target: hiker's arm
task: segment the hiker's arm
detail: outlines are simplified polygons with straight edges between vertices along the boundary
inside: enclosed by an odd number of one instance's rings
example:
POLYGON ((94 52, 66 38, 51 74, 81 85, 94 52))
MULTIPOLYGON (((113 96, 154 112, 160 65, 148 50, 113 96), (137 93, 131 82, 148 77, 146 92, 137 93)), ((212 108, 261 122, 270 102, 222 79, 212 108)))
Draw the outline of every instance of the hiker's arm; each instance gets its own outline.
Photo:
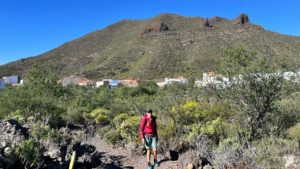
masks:
POLYGON ((159 138, 157 130, 157 124, 155 119, 155 134, 158 142, 159 138))
POLYGON ((143 142, 144 140, 144 131, 146 123, 145 119, 143 117, 140 125, 140 137, 142 140, 143 142))

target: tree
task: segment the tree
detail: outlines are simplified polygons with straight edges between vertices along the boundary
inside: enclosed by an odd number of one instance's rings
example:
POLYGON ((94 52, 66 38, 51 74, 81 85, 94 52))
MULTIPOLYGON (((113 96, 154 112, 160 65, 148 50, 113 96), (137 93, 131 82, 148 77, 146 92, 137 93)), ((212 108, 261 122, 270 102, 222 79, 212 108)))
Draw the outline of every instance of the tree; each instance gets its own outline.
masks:
POLYGON ((225 51, 225 56, 220 63, 220 70, 227 79, 223 81, 223 87, 216 90, 218 91, 219 97, 232 103, 239 112, 240 112, 245 123, 241 125, 249 129, 250 139, 258 139, 263 133, 267 134, 270 130, 268 126, 269 115, 275 112, 277 109, 275 102, 280 99, 281 87, 282 89, 283 75, 282 70, 277 70, 268 63, 264 57, 258 57, 254 52, 249 52, 242 48, 236 49, 229 49, 225 51))
POLYGON ((62 86, 58 84, 58 76, 54 73, 50 71, 47 70, 40 65, 34 65, 25 78, 26 86, 34 92, 34 94, 38 95, 42 95, 48 97, 55 96, 59 96, 63 93, 62 90, 63 90, 62 86))

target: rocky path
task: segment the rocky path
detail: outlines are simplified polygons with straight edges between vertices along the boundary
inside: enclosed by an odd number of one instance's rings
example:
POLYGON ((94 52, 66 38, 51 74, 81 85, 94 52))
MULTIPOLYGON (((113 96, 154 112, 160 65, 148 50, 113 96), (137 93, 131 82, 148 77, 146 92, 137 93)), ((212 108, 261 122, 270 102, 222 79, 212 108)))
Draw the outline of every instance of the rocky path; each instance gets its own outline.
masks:
MULTIPOLYGON (((109 144, 98 136, 89 139, 87 142, 88 143, 95 146, 97 151, 104 154, 103 155, 105 160, 103 161, 107 164, 112 164, 110 165, 111 166, 107 165, 103 168, 108 169, 146 169, 147 167, 146 160, 146 156, 132 156, 130 152, 129 151, 122 148, 115 148, 111 145, 109 144)), ((155 167, 158 169, 177 169, 178 167, 177 161, 172 161, 164 159, 163 159, 162 155, 158 155, 158 159, 161 163, 160 167, 155 167)))

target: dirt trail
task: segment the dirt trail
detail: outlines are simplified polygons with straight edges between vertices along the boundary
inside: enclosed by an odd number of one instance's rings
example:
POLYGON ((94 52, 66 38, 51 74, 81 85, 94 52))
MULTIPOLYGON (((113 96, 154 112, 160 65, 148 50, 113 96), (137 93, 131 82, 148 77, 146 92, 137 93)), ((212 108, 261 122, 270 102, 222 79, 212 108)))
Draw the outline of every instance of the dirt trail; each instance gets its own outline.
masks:
MULTIPOLYGON (((96 136, 89 139, 88 139, 87 143, 91 144, 95 146, 97 151, 104 154, 102 155, 105 157, 111 157, 106 159, 113 159, 112 163, 116 164, 118 164, 110 167, 105 167, 105 169, 147 169, 146 158, 146 156, 136 156, 132 157, 129 151, 124 149, 118 148, 113 148, 113 146, 109 144, 98 136, 96 136)), ((155 167, 155 169, 178 169, 177 162, 177 161, 164 160, 162 156, 158 154, 158 160, 161 162, 159 167, 155 167)), ((153 161, 153 156, 152 158, 152 163, 153 161)))

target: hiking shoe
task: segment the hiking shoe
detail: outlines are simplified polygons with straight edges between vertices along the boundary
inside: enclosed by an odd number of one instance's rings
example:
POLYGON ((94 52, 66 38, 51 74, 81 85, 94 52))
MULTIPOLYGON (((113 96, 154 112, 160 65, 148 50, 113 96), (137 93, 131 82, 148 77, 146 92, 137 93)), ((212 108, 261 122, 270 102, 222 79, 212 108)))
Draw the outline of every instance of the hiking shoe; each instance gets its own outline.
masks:
POLYGON ((155 167, 159 167, 160 165, 161 164, 157 161, 155 161, 154 164, 155 167))
POLYGON ((148 165, 147 169, 152 169, 152 167, 151 163, 148 163, 147 167, 148 165))

